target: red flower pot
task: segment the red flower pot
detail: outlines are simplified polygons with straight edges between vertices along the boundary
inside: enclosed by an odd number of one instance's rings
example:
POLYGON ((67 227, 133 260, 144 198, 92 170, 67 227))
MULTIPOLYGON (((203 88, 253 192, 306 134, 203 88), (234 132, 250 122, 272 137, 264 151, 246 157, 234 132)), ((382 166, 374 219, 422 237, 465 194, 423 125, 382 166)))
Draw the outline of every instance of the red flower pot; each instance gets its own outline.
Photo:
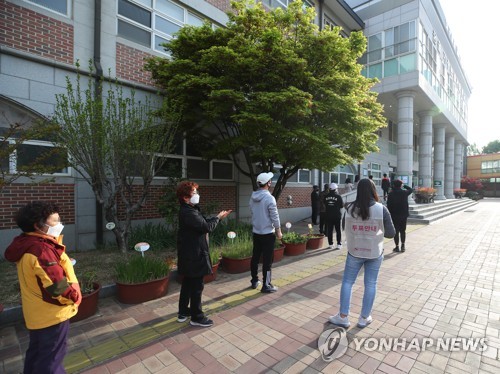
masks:
POLYGON ((97 309, 99 294, 101 287, 100 283, 93 282, 93 289, 95 290, 90 293, 82 295, 82 301, 78 308, 77 314, 70 319, 70 322, 77 322, 92 316, 96 313, 97 309))
MULTIPOLYGON (((203 281, 205 284, 213 281, 216 280, 217 272, 220 262, 218 262, 218 263, 212 266, 212 274, 205 275, 203 279, 203 281)), ((177 282, 181 284, 184 278, 184 275, 178 274, 177 277, 177 282)))
POLYGON ((233 274, 241 273, 250 271, 251 259, 251 257, 249 257, 241 259, 235 259, 229 258, 222 256, 222 267, 224 271, 224 272, 228 273, 233 274))
POLYGON ((311 237, 310 236, 308 240, 306 243, 306 248, 310 250, 318 249, 323 247, 323 243, 325 235, 321 234, 322 235, 316 234, 311 237))
POLYGON ((152 281, 136 284, 127 284, 116 282, 117 290, 117 297, 120 302, 127 304, 136 304, 148 301, 162 297, 166 295, 168 290, 169 276, 152 281))
POLYGON ((303 243, 284 243, 285 247, 284 250, 284 254, 288 256, 294 256, 304 254, 306 250, 306 244, 305 242, 303 243))
MULTIPOLYGON (((282 260, 284 254, 284 250, 285 246, 283 245, 282 245, 279 247, 274 249, 274 252, 273 263, 278 262, 282 260)), ((259 264, 262 264, 263 261, 262 254, 259 260, 259 264)))

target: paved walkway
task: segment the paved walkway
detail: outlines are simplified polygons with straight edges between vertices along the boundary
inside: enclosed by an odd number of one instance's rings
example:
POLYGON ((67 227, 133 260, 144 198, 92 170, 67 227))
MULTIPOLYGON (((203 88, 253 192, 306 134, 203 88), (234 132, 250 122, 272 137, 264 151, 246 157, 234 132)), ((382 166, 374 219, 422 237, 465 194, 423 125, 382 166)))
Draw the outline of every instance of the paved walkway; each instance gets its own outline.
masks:
MULTIPOLYGON (((112 298, 101 299, 98 314, 86 320, 72 324, 69 351, 65 363, 68 372, 99 373, 293 373, 500 373, 500 274, 499 270, 500 238, 500 200, 484 200, 473 207, 427 226, 409 226, 406 254, 392 253, 393 242, 387 242, 373 314, 374 322, 363 330, 356 327, 363 292, 362 279, 358 279, 353 291, 351 311, 351 326, 347 332, 349 346, 345 354, 330 362, 324 360, 318 348, 318 338, 324 331, 335 327, 327 322, 327 317, 337 312, 341 280, 346 251, 316 250, 295 258, 287 257, 275 266, 273 273, 274 283, 280 288, 277 294, 264 295, 248 288, 249 274, 231 275, 221 273, 218 281, 206 285, 204 296, 205 309, 216 324, 211 328, 197 328, 175 322, 179 286, 172 281, 167 297, 135 306, 120 304, 112 298), (468 349, 462 349, 462 344, 470 344, 468 349), (480 352, 484 342, 488 348, 480 352)), ((22 355, 27 345, 27 334, 22 324, 0 326, 0 373, 19 373, 22 369, 22 355)), ((306 222, 293 226, 303 232, 307 231, 306 222)))

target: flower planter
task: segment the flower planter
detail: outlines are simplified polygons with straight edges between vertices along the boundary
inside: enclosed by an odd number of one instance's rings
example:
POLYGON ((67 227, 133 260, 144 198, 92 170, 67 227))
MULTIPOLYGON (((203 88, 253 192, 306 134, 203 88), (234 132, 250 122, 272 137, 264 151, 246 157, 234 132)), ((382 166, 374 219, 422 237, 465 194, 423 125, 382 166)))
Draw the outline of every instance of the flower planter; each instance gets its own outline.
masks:
POLYGON ((251 261, 251 257, 241 258, 243 259, 237 259, 229 258, 222 256, 222 268, 226 273, 235 274, 246 272, 250 271, 251 261))
POLYGON ((99 296, 99 293, 101 289, 101 285, 99 283, 93 282, 93 289, 95 290, 90 293, 84 294, 82 296, 82 301, 78 308, 77 314, 70 319, 70 322, 77 322, 92 316, 97 312, 97 308, 99 296))
POLYGON ((162 297, 166 295, 168 290, 169 276, 147 282, 135 284, 127 284, 116 282, 117 290, 117 297, 120 302, 127 304, 136 304, 148 301, 162 297))
POLYGON ((325 235, 321 234, 322 235, 316 235, 310 236, 307 242, 306 243, 306 248, 309 250, 313 250, 318 249, 323 247, 323 244, 325 235))
POLYGON ((285 247, 284 250, 284 254, 288 256, 295 256, 300 255, 305 253, 306 249, 306 242, 302 243, 284 243, 285 247))
MULTIPOLYGON (((284 250, 285 246, 283 245, 282 245, 279 247, 274 249, 273 264, 282 260, 284 255, 284 250)), ((262 254, 259 260, 259 264, 262 264, 263 260, 262 254)))

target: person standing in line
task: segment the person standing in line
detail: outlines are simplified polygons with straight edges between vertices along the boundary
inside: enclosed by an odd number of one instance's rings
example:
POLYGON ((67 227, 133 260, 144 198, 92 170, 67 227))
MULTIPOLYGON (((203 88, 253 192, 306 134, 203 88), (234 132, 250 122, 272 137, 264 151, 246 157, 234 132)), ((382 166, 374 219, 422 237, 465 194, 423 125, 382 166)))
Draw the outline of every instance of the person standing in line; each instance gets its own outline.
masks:
POLYGON ((353 183, 352 183, 350 178, 346 178, 345 183, 346 192, 350 192, 353 191, 354 188, 353 183))
POLYGON ((393 220, 396 232, 394 238, 395 245, 394 252, 405 252, 406 229, 409 212, 408 196, 413 192, 412 188, 403 184, 403 182, 398 179, 393 182, 393 190, 388 194, 387 207, 393 220), (398 246, 401 238, 401 248, 398 246))
POLYGON ((212 273, 212 268, 207 237, 209 233, 215 229, 219 222, 230 214, 232 210, 223 210, 215 217, 205 218, 200 211, 199 205, 200 196, 198 192, 198 184, 190 181, 182 181, 177 187, 176 194, 180 204, 179 217, 179 224, 177 238, 178 272, 183 278, 179 297, 178 314, 178 322, 183 323, 191 316, 190 325, 204 327, 209 327, 213 325, 213 321, 207 318, 202 310, 202 292, 204 288, 203 277, 212 273))
POLYGON ((253 237, 253 252, 251 262, 251 288, 256 289, 261 283, 258 277, 258 268, 260 257, 263 256, 262 271, 263 278, 261 292, 266 293, 271 293, 275 292, 279 289, 272 285, 271 269, 274 257, 274 249, 276 237, 280 240, 282 236, 278 211, 276 201, 274 197, 269 191, 272 184, 273 173, 270 172, 266 173, 260 173, 257 177, 258 190, 254 191, 251 196, 249 204, 251 212, 253 237))
POLYGON ((317 225, 317 221, 318 215, 320 208, 319 191, 319 187, 316 185, 313 186, 313 190, 311 193, 311 205, 312 211, 311 220, 313 225, 317 225))
POLYGON ((330 250, 333 248, 333 229, 335 226, 337 244, 335 249, 341 249, 342 246, 341 241, 341 218, 342 216, 341 211, 343 207, 343 201, 341 196, 337 192, 338 185, 334 183, 330 183, 330 192, 324 197, 324 201, 326 209, 326 214, 327 236, 330 250))
POLYGON ((326 208, 324 200, 324 198, 329 192, 329 184, 324 184, 324 190, 321 192, 319 197, 320 201, 320 210, 319 217, 320 215, 319 222, 319 230, 320 234, 326 234, 326 208))
POLYGON ((353 189, 357 189, 357 186, 360 180, 360 176, 359 175, 355 175, 354 183, 353 187, 355 188, 353 189))
POLYGON ((70 320, 77 312, 82 299, 81 291, 70 259, 66 253, 66 248, 62 243, 61 233, 64 227, 60 220, 58 205, 48 202, 34 201, 20 208, 16 214, 15 221, 23 233, 15 238, 6 250, 4 255, 7 260, 16 263, 21 293, 23 315, 29 334, 29 344, 26 354, 23 374, 62 374, 66 372, 63 366, 63 360, 66 353, 70 320))
POLYGON ((383 198, 385 202, 387 199, 387 198, 391 184, 390 179, 388 178, 386 173, 384 173, 383 176, 381 183, 381 187, 383 191, 383 198))
POLYGON ((349 317, 352 289, 358 274, 362 267, 364 268, 364 292, 361 311, 358 321, 358 327, 363 328, 372 322, 371 314, 376 294, 378 274, 383 260, 383 245, 384 237, 393 238, 395 231, 389 211, 379 201, 375 184, 369 179, 361 179, 358 185, 356 200, 346 206, 345 227, 348 252, 346 260, 340 295, 340 310, 336 315, 329 317, 329 322, 346 328, 350 326, 349 317))

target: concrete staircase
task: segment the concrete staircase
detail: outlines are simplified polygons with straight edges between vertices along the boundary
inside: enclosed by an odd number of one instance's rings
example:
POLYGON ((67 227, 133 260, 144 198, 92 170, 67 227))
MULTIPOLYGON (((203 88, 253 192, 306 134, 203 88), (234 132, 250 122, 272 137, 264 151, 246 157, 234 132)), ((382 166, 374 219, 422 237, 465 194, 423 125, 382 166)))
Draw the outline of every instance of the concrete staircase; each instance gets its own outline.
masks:
POLYGON ((466 198, 456 199, 438 200, 433 203, 425 204, 416 204, 410 205, 410 215, 408 219, 408 223, 418 223, 427 224, 453 214, 464 210, 477 204, 479 202, 466 198))

